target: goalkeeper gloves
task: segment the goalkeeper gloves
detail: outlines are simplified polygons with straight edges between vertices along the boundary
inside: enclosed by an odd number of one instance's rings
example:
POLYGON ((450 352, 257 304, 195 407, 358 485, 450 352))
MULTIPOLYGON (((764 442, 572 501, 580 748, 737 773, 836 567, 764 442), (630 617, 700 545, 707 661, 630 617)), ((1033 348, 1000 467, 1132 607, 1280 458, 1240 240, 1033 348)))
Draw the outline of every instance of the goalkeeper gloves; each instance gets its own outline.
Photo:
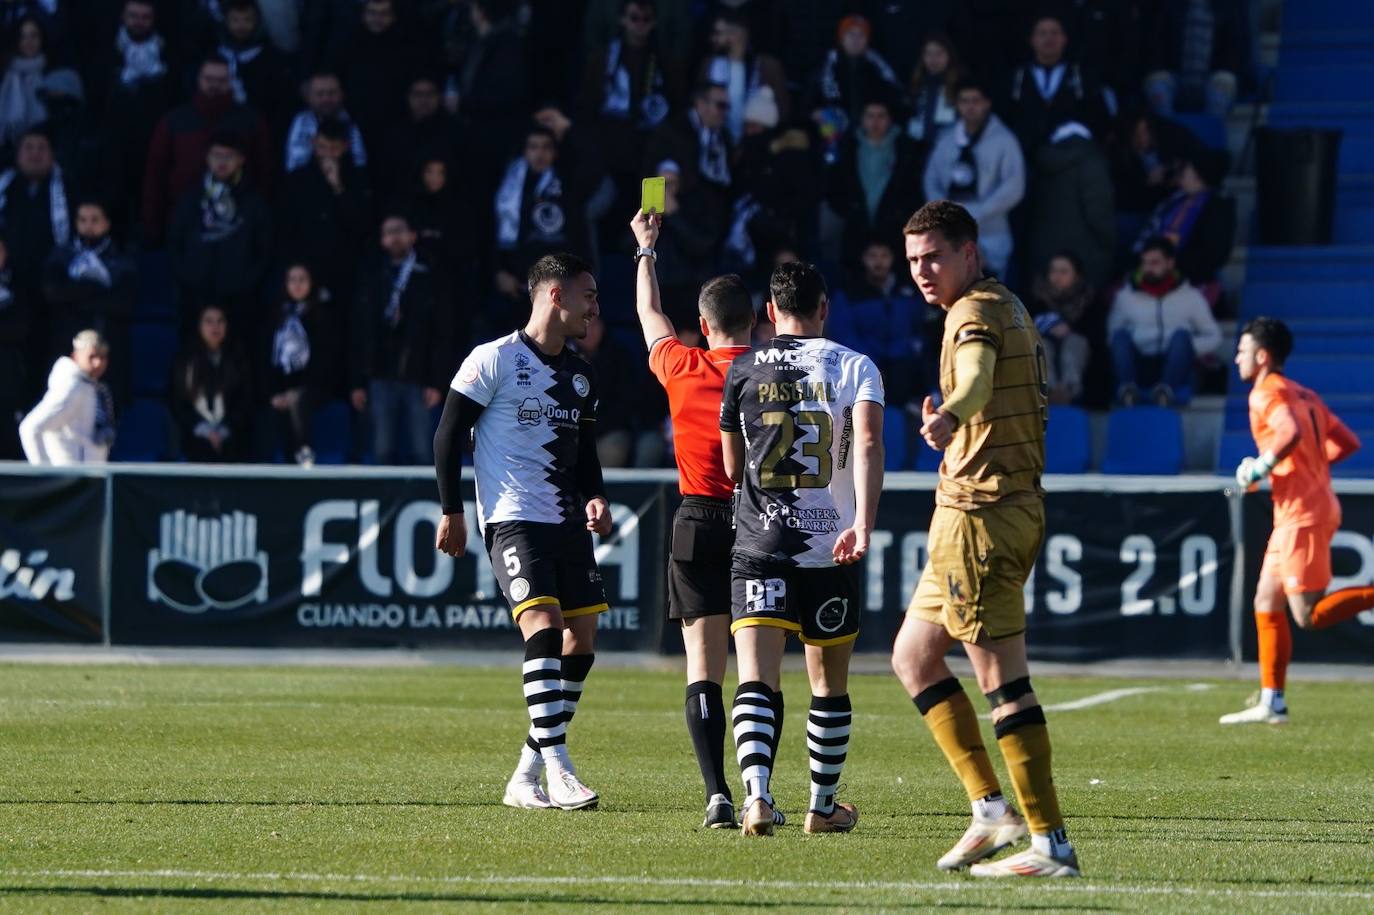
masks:
POLYGON ((1258 457, 1245 457, 1237 467, 1235 476, 1237 483, 1243 488, 1248 490, 1253 488, 1270 475, 1277 461, 1272 451, 1267 451, 1258 457))

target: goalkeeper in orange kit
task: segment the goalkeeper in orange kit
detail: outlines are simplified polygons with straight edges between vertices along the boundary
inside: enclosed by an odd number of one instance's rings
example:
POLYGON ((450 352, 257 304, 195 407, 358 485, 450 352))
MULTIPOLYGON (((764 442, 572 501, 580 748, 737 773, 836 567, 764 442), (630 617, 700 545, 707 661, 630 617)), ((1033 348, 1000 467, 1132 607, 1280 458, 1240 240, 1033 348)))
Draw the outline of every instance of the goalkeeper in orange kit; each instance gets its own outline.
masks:
POLYGON ((1288 716, 1284 695, 1285 673, 1293 651, 1287 611, 1302 629, 1321 629, 1349 619, 1374 605, 1374 587, 1353 587, 1325 595, 1331 580, 1330 542, 1341 521, 1341 509, 1331 485, 1330 467, 1360 449, 1359 439, 1332 413, 1315 393, 1286 377, 1281 370, 1294 345, 1291 331, 1278 319, 1258 317, 1244 326, 1236 359, 1241 380, 1254 384, 1249 399, 1249 421, 1259 456, 1245 458, 1236 470, 1237 483, 1250 490, 1267 477, 1272 480, 1274 511, 1273 530, 1266 549, 1254 600, 1261 685, 1260 701, 1245 710, 1220 717, 1220 724, 1285 723, 1288 716))

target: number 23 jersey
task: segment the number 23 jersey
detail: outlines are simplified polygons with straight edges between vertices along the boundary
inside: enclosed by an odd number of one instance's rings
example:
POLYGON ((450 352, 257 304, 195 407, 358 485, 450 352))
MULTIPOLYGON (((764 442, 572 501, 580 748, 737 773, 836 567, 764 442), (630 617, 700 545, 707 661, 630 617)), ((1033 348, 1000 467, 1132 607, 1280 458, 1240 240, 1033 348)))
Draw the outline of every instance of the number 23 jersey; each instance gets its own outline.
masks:
POLYGON ((735 514, 735 552, 766 558, 801 567, 833 566, 832 548, 839 533, 853 525, 855 509, 853 454, 853 408, 860 402, 884 403, 881 375, 870 358, 825 338, 779 335, 768 343, 759 345, 735 358, 727 371, 721 407, 720 430, 743 434, 746 464, 735 514))

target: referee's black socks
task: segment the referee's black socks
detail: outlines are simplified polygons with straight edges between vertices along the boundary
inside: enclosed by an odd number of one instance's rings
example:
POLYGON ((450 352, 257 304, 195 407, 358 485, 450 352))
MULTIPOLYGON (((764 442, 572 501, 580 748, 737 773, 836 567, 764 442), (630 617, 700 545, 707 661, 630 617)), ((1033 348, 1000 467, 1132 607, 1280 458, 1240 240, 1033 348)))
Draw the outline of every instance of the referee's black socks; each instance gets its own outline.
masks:
POLYGON ((713 795, 721 794, 729 800, 732 796, 724 772, 724 742, 726 730, 726 719, 721 685, 708 680, 701 680, 689 684, 686 689, 685 710, 687 728, 692 741, 704 784, 707 803, 713 795))

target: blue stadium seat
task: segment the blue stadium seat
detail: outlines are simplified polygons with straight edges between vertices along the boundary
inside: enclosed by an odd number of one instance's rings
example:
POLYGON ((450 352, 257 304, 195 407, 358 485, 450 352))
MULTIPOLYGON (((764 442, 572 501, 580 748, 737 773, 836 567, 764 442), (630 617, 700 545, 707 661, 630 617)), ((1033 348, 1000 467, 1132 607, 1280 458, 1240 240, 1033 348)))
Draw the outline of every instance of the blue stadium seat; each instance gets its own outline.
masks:
MULTIPOLYGON (((1246 263, 1246 286, 1261 283, 1280 283, 1306 287, 1310 284, 1349 284, 1374 282, 1374 245, 1332 245, 1328 246, 1252 246, 1248 249, 1246 263)), ((1310 299, 1313 294, 1309 287, 1304 297, 1310 299)), ((1367 284, 1365 294, 1366 300, 1369 293, 1367 284)), ((1368 316, 1367 309, 1360 316, 1368 316)))
POLYGON ((1374 427, 1354 428, 1355 434, 1360 438, 1363 446, 1354 455, 1331 467, 1332 476, 1345 477, 1374 478, 1374 427))
POLYGON ((173 321, 176 317, 175 294, 171 276, 168 255, 163 251, 146 251, 139 256, 138 263, 139 284, 135 315, 139 320, 154 321, 173 321))
MULTIPOLYGON (((174 325, 162 323, 137 323, 131 329, 131 353, 125 357, 132 359, 132 381, 134 394, 138 396, 162 396, 168 391, 173 362, 177 351, 177 334, 174 325)), ((113 358, 121 358, 116 352, 113 358)))
POLYGON ((1173 121, 1190 132, 1207 147, 1214 150, 1228 150, 1228 140, 1225 122, 1218 116, 1200 112, 1198 113, 1176 113, 1173 117, 1173 121))
POLYGON ((335 465, 347 463, 352 441, 352 430, 351 426, 352 412, 350 405, 342 400, 331 400, 322 405, 313 415, 311 425, 311 443, 318 464, 335 465))
POLYGON ((1315 65, 1309 66, 1296 66, 1281 65, 1277 74, 1275 92, 1275 102, 1289 101, 1300 102, 1309 99, 1319 99, 1325 102, 1361 102, 1374 101, 1374 67, 1366 65, 1348 66, 1315 65))
POLYGON ((1076 474, 1085 472, 1090 468, 1092 447, 1090 422, 1087 413, 1080 408, 1071 406, 1051 406, 1046 437, 1046 473, 1076 474))
POLYGON ((634 259, 624 254, 608 253, 602 255, 598 279, 598 301, 602 318, 610 326, 635 326, 635 291, 636 271, 634 259))
POLYGON ((915 460, 915 470, 921 472, 938 472, 943 456, 942 452, 936 451, 928 446, 923 439, 919 439, 915 447, 916 451, 915 460))
POLYGON ((171 422, 166 406, 161 400, 145 398, 135 399, 118 421, 117 435, 111 454, 111 460, 126 462, 155 462, 167 460, 171 452, 171 422))
POLYGON ((1150 406, 1114 410, 1109 419, 1107 453, 1101 470, 1107 474, 1178 474, 1183 468, 1183 447, 1182 424, 1179 414, 1172 410, 1150 406))
POLYGON ((1371 390, 1369 359, 1367 355, 1345 356, 1308 356, 1297 353, 1290 358, 1285 366, 1285 374, 1324 396, 1329 393, 1364 393, 1371 390))
POLYGON ((1243 459, 1248 456, 1254 456, 1256 448, 1250 433, 1248 429, 1242 431, 1228 431, 1223 434, 1219 443, 1216 470, 1218 474, 1225 476, 1233 474, 1236 468, 1243 459))
MULTIPOLYGON (((1284 318, 1314 318, 1313 303, 1320 302, 1320 317, 1329 319, 1352 320, 1366 319, 1374 314, 1374 289, 1369 282, 1353 282, 1338 280, 1313 281, 1308 283, 1284 281, 1256 281, 1252 279, 1247 282, 1242 295, 1242 317, 1265 315, 1284 318)), ((1256 258, 1255 249, 1251 248, 1250 258, 1256 258)), ((1257 262, 1250 270, 1260 268, 1257 262)))
POLYGON ((885 470, 890 472, 908 470, 908 439, 905 410, 900 407, 890 406, 883 409, 883 437, 885 470))

